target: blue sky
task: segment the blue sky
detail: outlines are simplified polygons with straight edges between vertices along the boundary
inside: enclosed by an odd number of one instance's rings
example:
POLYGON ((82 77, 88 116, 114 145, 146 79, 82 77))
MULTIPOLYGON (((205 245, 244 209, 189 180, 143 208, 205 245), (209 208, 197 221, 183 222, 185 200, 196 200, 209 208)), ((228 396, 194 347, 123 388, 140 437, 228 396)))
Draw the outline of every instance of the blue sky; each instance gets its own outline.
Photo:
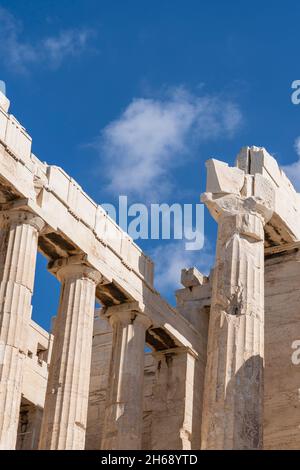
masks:
MULTIPOLYGON (((299 37, 300 3, 295 1, 284 2, 175 0, 171 1, 33 0, 0 0, 0 78, 6 81, 12 111, 33 137, 33 152, 43 161, 63 167, 98 202, 115 202, 119 194, 127 194, 131 202, 166 202, 197 203, 205 185, 205 160, 213 156, 233 164, 237 152, 244 145, 264 146, 286 167, 300 190, 300 159, 299 129, 300 107, 291 103, 291 83, 299 77, 299 37)), ((207 272, 212 264, 216 226, 206 212, 205 221, 206 242, 203 251, 187 253, 180 242, 143 241, 140 246, 157 261, 157 287, 171 301, 181 267, 192 264, 207 272)), ((45 261, 40 255, 38 261, 33 317, 45 327, 49 327, 49 320, 56 312, 60 285, 47 273, 45 261)))

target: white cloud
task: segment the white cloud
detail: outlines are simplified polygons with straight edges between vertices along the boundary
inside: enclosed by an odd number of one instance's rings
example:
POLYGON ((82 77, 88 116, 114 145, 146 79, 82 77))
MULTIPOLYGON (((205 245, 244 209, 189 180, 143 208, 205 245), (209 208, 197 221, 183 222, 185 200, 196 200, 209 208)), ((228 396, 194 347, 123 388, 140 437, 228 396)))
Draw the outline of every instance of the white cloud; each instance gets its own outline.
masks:
POLYGON ((81 54, 86 47, 87 43, 93 32, 87 29, 72 29, 62 31, 56 36, 42 38, 36 43, 30 42, 23 39, 23 30, 22 23, 16 18, 6 9, 0 6, 0 55, 3 59, 3 64, 7 64, 9 68, 17 72, 27 72, 30 65, 37 63, 52 67, 60 65, 64 59, 81 54))
POLYGON ((197 96, 187 92, 183 87, 169 92, 163 100, 139 98, 132 101, 118 119, 112 122, 103 130, 100 141, 101 164, 104 165, 104 173, 108 180, 107 188, 115 193, 138 196, 146 200, 151 194, 163 195, 172 189, 172 183, 169 172, 185 158, 189 158, 193 148, 201 141, 222 136, 227 137, 233 136, 241 123, 242 117, 239 107, 234 103, 228 100, 223 100, 217 96, 197 96))
POLYGON ((0 7, 0 52, 4 60, 9 66, 19 70, 24 71, 25 65, 35 61, 37 58, 36 49, 30 44, 21 42, 20 35, 22 31, 22 27, 20 23, 9 11, 2 7, 0 7))
POLYGON ((151 257, 155 264, 155 274, 154 279, 156 289, 164 294, 170 293, 179 288, 182 287, 180 283, 181 269, 196 266, 203 274, 208 275, 214 262, 214 255, 210 244, 206 241, 203 249, 195 251, 186 251, 184 245, 184 241, 173 241, 168 243, 163 243, 151 251, 151 257))
POLYGON ((85 50, 88 41, 94 34, 92 30, 86 30, 68 30, 60 32, 59 36, 53 37, 49 37, 44 40, 42 44, 42 48, 44 53, 49 57, 53 65, 59 65, 64 59, 68 57, 72 57, 76 56, 80 54, 85 50))
POLYGON ((294 147, 298 157, 298 160, 290 165, 282 166, 282 168, 288 177, 294 185, 296 190, 300 192, 300 137, 297 137, 294 144, 294 147))

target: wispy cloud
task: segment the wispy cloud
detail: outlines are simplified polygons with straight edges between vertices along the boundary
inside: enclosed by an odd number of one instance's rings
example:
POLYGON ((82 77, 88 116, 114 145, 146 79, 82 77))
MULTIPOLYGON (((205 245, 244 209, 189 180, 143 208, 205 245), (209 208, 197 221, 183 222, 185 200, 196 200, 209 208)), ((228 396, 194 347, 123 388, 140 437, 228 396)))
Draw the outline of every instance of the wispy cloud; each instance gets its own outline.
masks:
POLYGON ((295 149, 298 156, 300 159, 300 137, 297 137, 294 144, 295 149))
POLYGON ((150 194, 163 195, 172 189, 172 179, 170 175, 171 170, 186 158, 190 157, 193 149, 203 140, 233 136, 240 125, 242 120, 242 114, 237 104, 229 100, 225 100, 218 96, 210 95, 198 96, 181 87, 170 91, 161 99, 139 98, 134 99, 117 119, 109 124, 102 132, 98 147, 105 173, 108 181, 107 190, 130 196, 149 198, 150 194))
POLYGON ((87 46, 89 39, 93 37, 95 34, 93 30, 86 29, 84 30, 66 30, 61 32, 55 37, 49 37, 43 40, 42 47, 43 52, 49 57, 53 65, 59 65, 65 58, 70 57, 74 57, 79 55, 84 52, 87 46))
POLYGON ((180 282, 181 272, 182 268, 197 267, 203 274, 208 275, 213 264, 214 260, 213 250, 210 244, 206 241, 203 249, 198 251, 189 251, 185 250, 184 243, 181 241, 164 242, 150 252, 151 257, 155 264, 155 285, 157 289, 165 295, 173 292, 181 286, 180 282))
POLYGON ((298 157, 298 160, 293 163, 289 165, 282 166, 282 168, 288 177, 294 185, 296 190, 300 192, 300 137, 296 137, 294 144, 294 148, 298 157))
POLYGON ((60 31, 57 35, 41 38, 35 43, 26 40, 23 30, 23 25, 19 20, 6 9, 0 6, 0 55, 3 59, 3 65, 5 65, 15 72, 26 73, 31 65, 36 64, 52 67, 57 67, 67 58, 79 55, 87 48, 89 39, 95 34, 91 29, 72 29, 60 31))

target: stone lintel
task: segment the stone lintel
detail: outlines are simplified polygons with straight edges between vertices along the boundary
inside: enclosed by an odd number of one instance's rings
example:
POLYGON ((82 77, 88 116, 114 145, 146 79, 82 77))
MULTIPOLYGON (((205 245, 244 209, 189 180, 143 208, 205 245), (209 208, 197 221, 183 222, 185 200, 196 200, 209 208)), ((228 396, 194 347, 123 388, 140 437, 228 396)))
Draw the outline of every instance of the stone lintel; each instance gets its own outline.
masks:
POLYGON ((160 356, 173 355, 177 355, 186 353, 189 354, 196 359, 198 359, 199 355, 198 354, 193 348, 189 347, 182 347, 178 346, 180 347, 166 349, 152 352, 152 355, 158 358, 160 356))
POLYGON ((297 249, 298 251, 300 248, 300 241, 295 241, 295 242, 279 245, 269 247, 265 248, 264 253, 265 251, 265 256, 270 256, 274 254, 289 252, 297 249))

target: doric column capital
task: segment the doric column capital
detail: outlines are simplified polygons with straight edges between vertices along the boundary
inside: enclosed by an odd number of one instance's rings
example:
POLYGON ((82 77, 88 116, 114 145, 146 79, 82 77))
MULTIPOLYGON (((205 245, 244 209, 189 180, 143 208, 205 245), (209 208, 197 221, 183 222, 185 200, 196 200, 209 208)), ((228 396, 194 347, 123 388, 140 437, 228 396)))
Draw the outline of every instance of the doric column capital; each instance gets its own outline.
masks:
POLYGON ((38 232, 42 231, 46 225, 42 218, 35 214, 29 211, 24 210, 10 209, 12 210, 7 210, 0 212, 0 226, 5 227, 13 225, 26 224, 33 226, 38 232))
POLYGON ((144 313, 142 308, 139 306, 138 302, 129 302, 107 308, 104 312, 105 317, 109 319, 109 321, 112 326, 116 324, 121 323, 127 325, 134 322, 135 324, 139 323, 144 325, 145 329, 148 329, 152 324, 152 323, 148 316, 144 313))
POLYGON ((246 198, 236 195, 231 194, 218 197, 210 193, 204 193, 201 199, 206 205, 212 215, 219 224, 222 223, 226 224, 228 235, 229 235, 233 232, 245 236, 259 240, 264 240, 264 225, 271 219, 273 212, 273 208, 269 201, 265 201, 258 197, 251 196, 246 198))
POLYGON ((211 158, 207 163, 207 181, 206 192, 201 196, 202 203, 203 201, 217 222, 221 215, 233 215, 237 213, 250 213, 261 217, 264 224, 268 222, 272 216, 275 206, 275 187, 273 182, 269 179, 261 174, 257 173, 253 175, 249 175, 240 169, 235 167, 230 167, 225 163, 211 158))
POLYGON ((274 208, 272 203, 268 200, 265 200, 259 197, 251 196, 244 199, 242 196, 230 194, 221 196, 214 195, 213 193, 203 193, 200 200, 205 204, 217 222, 221 216, 230 216, 244 214, 252 214, 261 218, 264 224, 268 222, 272 216, 274 208))
POLYGON ((61 258, 54 261, 49 262, 48 267, 49 271, 53 274, 56 275, 59 280, 62 281, 66 279, 71 279, 86 278, 92 281, 97 285, 102 281, 102 275, 95 269, 88 265, 85 259, 84 255, 76 255, 65 258, 61 258))

